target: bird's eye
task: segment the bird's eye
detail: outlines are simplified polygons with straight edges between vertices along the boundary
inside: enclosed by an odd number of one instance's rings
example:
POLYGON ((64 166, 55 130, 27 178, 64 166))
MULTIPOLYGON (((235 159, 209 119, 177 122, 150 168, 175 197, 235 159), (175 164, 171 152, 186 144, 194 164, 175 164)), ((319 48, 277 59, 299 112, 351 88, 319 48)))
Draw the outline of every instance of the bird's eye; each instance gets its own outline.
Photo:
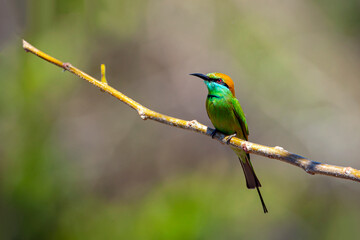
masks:
POLYGON ((222 81, 222 79, 220 78, 216 80, 216 83, 221 83, 222 81))

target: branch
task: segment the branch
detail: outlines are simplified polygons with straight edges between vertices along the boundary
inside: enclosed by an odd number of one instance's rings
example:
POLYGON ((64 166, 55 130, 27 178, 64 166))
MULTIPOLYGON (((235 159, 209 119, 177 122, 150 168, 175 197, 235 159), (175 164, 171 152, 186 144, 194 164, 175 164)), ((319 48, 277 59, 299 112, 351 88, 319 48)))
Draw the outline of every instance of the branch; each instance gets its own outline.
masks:
MULTIPOLYGON (((83 72, 70 64, 58 60, 35 48, 24 40, 23 41, 23 47, 25 51, 30 52, 45 60, 58 66, 68 71, 89 82, 99 88, 103 91, 108 93, 126 104, 138 112, 139 116, 144 120, 151 119, 167 125, 189 130, 210 136, 214 129, 212 129, 200 123, 195 120, 189 121, 184 120, 161 114, 147 108, 108 85, 105 76, 105 67, 103 64, 101 68, 102 74, 102 80, 100 81, 83 72)), ((313 161, 299 155, 291 153, 281 147, 270 147, 250 142, 234 137, 233 137, 229 144, 232 146, 242 149, 246 152, 259 155, 270 158, 277 159, 301 168, 311 175, 319 174, 356 181, 360 183, 360 171, 354 168, 331 165, 313 161)), ((224 144, 225 144, 227 139, 225 135, 217 132, 213 138, 224 144)))

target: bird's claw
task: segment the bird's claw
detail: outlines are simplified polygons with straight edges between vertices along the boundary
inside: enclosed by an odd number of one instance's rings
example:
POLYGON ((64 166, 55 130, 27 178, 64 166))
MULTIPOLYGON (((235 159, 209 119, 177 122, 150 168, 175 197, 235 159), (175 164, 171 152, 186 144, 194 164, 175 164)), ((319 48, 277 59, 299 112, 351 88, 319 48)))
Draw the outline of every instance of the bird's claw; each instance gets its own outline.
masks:
POLYGON ((210 135, 212 138, 213 139, 214 138, 216 133, 217 133, 217 129, 214 129, 210 135))
POLYGON ((230 144, 231 139, 236 136, 236 132, 235 134, 229 135, 225 137, 226 143, 226 144, 230 144))

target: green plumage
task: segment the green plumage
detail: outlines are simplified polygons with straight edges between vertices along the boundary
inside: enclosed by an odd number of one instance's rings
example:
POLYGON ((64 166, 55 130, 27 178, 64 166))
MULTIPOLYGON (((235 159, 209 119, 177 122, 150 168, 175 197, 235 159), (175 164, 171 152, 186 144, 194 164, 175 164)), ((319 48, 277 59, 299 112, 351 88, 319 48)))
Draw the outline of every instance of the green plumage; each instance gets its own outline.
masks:
MULTIPOLYGON (((237 137, 248 141, 249 130, 244 113, 238 101, 234 96, 233 83, 229 77, 223 74, 217 73, 211 73, 206 75, 198 74, 192 74, 203 79, 208 89, 208 95, 206 101, 206 107, 207 113, 216 130, 228 135, 236 134, 237 137), (229 79, 221 79, 226 76, 229 79)), ((267 209, 261 195, 259 188, 261 185, 255 173, 252 165, 250 161, 250 156, 246 152, 239 148, 231 147, 232 149, 237 155, 239 159, 245 175, 247 187, 251 189, 256 188, 258 192, 265 214, 267 209)))

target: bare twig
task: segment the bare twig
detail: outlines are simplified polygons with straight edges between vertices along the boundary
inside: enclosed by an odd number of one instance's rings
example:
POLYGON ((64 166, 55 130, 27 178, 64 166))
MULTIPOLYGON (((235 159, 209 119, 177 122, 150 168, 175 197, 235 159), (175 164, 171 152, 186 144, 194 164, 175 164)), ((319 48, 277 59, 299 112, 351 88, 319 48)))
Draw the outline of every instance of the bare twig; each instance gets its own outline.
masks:
MULTIPOLYGON (((58 66, 72 73, 96 86, 102 90, 110 94, 125 103, 138 112, 139 116, 144 120, 149 119, 153 120, 176 127, 191 130, 211 137, 212 129, 194 120, 188 121, 164 115, 151 110, 145 107, 113 88, 109 86, 105 78, 105 67, 102 67, 102 81, 99 81, 78 69, 74 67, 69 63, 65 63, 56 59, 37 49, 24 40, 23 41, 23 47, 25 51, 30 52, 45 60, 58 66)), ((230 145, 244 150, 250 153, 260 155, 265 157, 277 159, 290 164, 300 167, 310 174, 319 174, 341 178, 360 182, 360 171, 350 167, 344 167, 320 163, 289 152, 280 147, 270 147, 257 144, 233 137, 230 142, 230 145)), ((222 143, 226 143, 226 136, 218 132, 214 135, 214 138, 222 143)))

